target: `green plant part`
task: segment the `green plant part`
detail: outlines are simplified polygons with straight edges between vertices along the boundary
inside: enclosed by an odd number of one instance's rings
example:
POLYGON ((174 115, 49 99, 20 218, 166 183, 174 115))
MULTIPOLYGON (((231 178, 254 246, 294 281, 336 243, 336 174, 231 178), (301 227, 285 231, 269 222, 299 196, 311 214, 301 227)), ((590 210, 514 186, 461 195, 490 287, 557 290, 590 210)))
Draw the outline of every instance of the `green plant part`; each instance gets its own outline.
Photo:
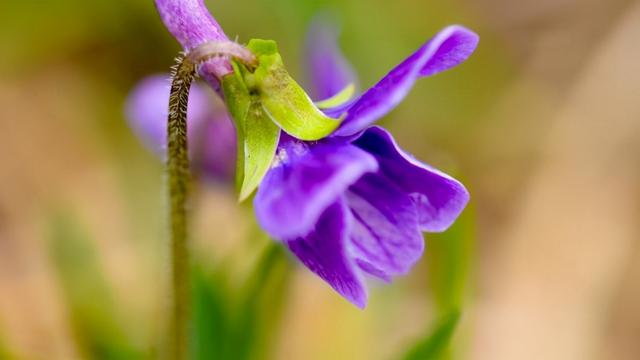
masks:
MULTIPOLYGON (((340 120, 327 117, 313 102, 305 92, 288 73, 285 68, 274 41, 254 39, 246 46, 258 59, 256 68, 249 67, 243 62, 233 61, 234 72, 225 76, 222 80, 222 88, 228 108, 235 123, 238 136, 238 155, 236 183, 241 201, 249 197, 258 186, 273 161, 279 139, 281 129, 296 138, 308 141, 319 140, 331 134, 340 124, 340 120)), ((354 92, 353 87, 347 87, 333 102, 342 102, 354 92)))
POLYGON ((274 157, 280 136, 280 130, 276 124, 271 121, 264 110, 260 100, 256 95, 250 94, 241 74, 240 65, 234 63, 234 73, 228 75, 223 78, 222 87, 229 110, 236 125, 238 140, 238 156, 236 169, 236 183, 241 201, 249 197, 257 187, 269 168, 274 157))
POLYGON ((274 41, 254 39, 249 42, 248 47, 258 58, 258 66, 250 79, 252 83, 247 83, 251 90, 257 92, 265 110, 269 116, 279 127, 292 136, 301 140, 311 141, 323 138, 332 133, 340 125, 340 120, 331 118, 325 115, 316 106, 299 84, 289 75, 285 68, 274 41))
POLYGON ((356 88, 355 84, 351 83, 349 85, 333 96, 329 98, 315 103, 316 106, 321 109, 327 109, 343 105, 353 98, 352 97, 355 93, 356 88))

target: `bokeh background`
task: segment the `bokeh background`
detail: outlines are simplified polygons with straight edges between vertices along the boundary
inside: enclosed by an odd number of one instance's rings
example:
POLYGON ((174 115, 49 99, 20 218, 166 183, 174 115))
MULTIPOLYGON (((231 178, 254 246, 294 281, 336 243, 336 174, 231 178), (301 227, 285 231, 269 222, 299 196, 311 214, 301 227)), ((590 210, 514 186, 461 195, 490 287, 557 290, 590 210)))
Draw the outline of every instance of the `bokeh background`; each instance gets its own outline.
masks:
MULTIPOLYGON (((194 205, 194 356, 203 359, 399 359, 442 358, 469 359, 640 359, 640 24, 640 2, 631 0, 344 0, 322 1, 280 0, 208 1, 208 6, 230 37, 275 39, 292 74, 302 79, 301 53, 307 24, 317 12, 328 11, 341 26, 341 45, 360 75, 362 87, 369 86, 439 29, 451 23, 461 23, 481 34, 480 48, 466 64, 446 73, 419 81, 404 103, 382 121, 404 147, 421 159, 462 179, 472 193, 472 203, 448 233, 426 236, 427 253, 410 275, 384 287, 374 284, 367 310, 358 310, 282 252, 256 228, 249 206, 238 205, 228 185, 201 182, 194 205)), ((167 72, 179 48, 162 25, 150 0, 3 0, 0 7, 0 359, 132 359, 160 357, 158 344, 166 311, 166 231, 162 165, 135 137, 124 118, 123 105, 129 90, 145 75, 167 72)))

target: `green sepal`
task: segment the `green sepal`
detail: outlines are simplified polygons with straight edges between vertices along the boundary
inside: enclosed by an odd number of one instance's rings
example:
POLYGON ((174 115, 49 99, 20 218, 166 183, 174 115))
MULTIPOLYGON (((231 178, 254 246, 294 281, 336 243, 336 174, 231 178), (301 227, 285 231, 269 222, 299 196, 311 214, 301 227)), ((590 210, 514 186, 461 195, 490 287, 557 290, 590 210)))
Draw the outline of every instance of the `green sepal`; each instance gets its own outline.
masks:
POLYGON ((280 134, 280 129, 277 125, 273 123, 264 110, 259 100, 252 100, 246 119, 244 133, 244 162, 243 179, 239 194, 240 202, 249 197, 258 186, 268 171, 274 158, 279 140, 280 134))
POLYGON ((240 67, 235 62, 231 62, 234 68, 234 72, 225 76, 221 82, 227 108, 234 122, 236 131, 237 141, 237 151, 236 172, 235 183, 237 192, 240 192, 244 175, 244 146, 239 146, 244 143, 244 125, 251 100, 248 90, 242 78, 240 67))
POLYGON ((355 84, 351 83, 344 88, 339 92, 331 97, 321 101, 316 102, 315 104, 318 108, 323 109, 327 109, 343 105, 351 99, 355 92, 355 84))
POLYGON ((239 193, 240 202, 249 197, 258 186, 273 161, 280 135, 280 130, 277 125, 272 122, 263 109, 259 97, 250 94, 242 75, 246 70, 240 65, 233 63, 234 72, 224 77, 222 81, 222 86, 227 106, 235 124, 238 140, 236 172, 236 187, 239 193))
POLYGON ((257 94, 265 111, 274 122, 287 133, 296 138, 309 141, 322 139, 332 133, 338 126, 341 120, 326 116, 313 102, 302 88, 288 73, 278 52, 275 42, 268 40, 252 39, 247 46, 258 58, 259 65, 251 76, 245 76, 245 83, 249 86, 249 90, 257 94))

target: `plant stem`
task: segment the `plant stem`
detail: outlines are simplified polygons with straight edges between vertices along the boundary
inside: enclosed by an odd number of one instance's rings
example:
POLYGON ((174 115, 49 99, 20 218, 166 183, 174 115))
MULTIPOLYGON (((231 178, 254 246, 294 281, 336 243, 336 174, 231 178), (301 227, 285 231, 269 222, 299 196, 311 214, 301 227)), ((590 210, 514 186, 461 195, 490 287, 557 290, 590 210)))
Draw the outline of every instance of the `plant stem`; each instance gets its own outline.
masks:
POLYGON ((189 267, 188 238, 187 229, 188 225, 186 204, 187 204, 190 182, 190 172, 188 154, 187 131, 187 105, 190 86, 195 75, 195 66, 189 59, 179 57, 177 66, 173 75, 169 103, 167 151, 167 165, 170 206, 171 276, 171 294, 172 306, 168 344, 170 348, 171 359, 178 360, 187 359, 188 351, 189 295, 190 290, 189 281, 189 267))

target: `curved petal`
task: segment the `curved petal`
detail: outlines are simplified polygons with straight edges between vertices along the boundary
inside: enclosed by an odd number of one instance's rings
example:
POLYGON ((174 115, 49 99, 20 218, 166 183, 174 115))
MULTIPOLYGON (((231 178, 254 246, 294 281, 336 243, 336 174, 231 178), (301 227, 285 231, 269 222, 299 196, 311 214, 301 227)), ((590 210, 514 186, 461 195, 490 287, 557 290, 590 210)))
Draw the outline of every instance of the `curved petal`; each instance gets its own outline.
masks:
POLYGON ((226 35, 206 7, 203 0, 155 0, 155 4, 158 11, 163 22, 169 31, 186 50, 190 50, 207 41, 217 41, 228 40, 226 35))
POLYGON ((416 205, 418 213, 420 225, 423 231, 437 232, 444 231, 455 221, 466 205, 469 199, 469 193, 460 182, 445 174, 429 166, 418 161, 401 149, 390 134, 381 127, 370 127, 353 143, 374 156, 379 163, 381 172, 391 179, 406 192, 410 194, 416 205))
MULTIPOLYGON (((125 106, 126 117, 135 134, 140 137, 144 144, 164 160, 166 148, 168 105, 169 100, 170 86, 167 75, 153 75, 142 80, 130 93, 125 106)), ((187 119, 188 123, 189 139, 192 140, 199 131, 204 123, 210 110, 208 103, 209 99, 205 89, 194 83, 189 94, 187 119)))
POLYGON ((453 25, 444 29, 431 40, 428 45, 433 46, 436 50, 420 71, 420 76, 430 76, 449 69, 458 65, 465 61, 475 50, 479 41, 479 36, 474 32, 459 25, 453 25))
POLYGON ((451 26, 444 29, 381 79, 378 83, 364 93, 347 111, 347 115, 341 126, 334 134, 341 136, 346 136, 355 134, 374 122, 397 106, 405 97, 419 77, 431 75, 448 69, 462 62, 473 52, 478 42, 478 36, 470 30, 460 26, 451 26))
POLYGON ((364 308, 367 301, 367 292, 358 272, 354 267, 346 246, 349 229, 349 222, 348 211, 342 201, 337 201, 328 207, 320 217, 313 231, 306 236, 286 241, 288 247, 306 267, 324 280, 346 299, 360 308, 364 308))
POLYGON ((421 256, 424 248, 424 241, 420 229, 415 205, 410 196, 386 176, 379 173, 365 175, 354 185, 350 188, 345 197, 353 217, 353 223, 350 235, 353 256, 361 269, 376 277, 389 281, 393 276, 406 274, 421 256))
POLYGON ((279 163, 269 170, 259 187, 254 202, 255 213, 259 223, 273 238, 282 240, 306 235, 314 226, 325 209, 339 198, 349 186, 356 182, 363 174, 377 169, 377 163, 373 157, 357 147, 347 143, 326 142, 311 144, 290 140, 282 144, 276 156, 279 163))
POLYGON ((193 153, 199 155, 194 158, 194 166, 201 170, 203 175, 212 179, 233 182, 236 163, 237 139, 234 126, 227 113, 222 109, 217 112, 209 116, 200 136, 201 141, 192 141, 190 145, 193 153))
MULTIPOLYGON (((206 42, 211 41, 228 41, 227 36, 213 17, 208 10, 203 0, 155 0, 155 4, 162 20, 166 27, 173 36, 182 46, 187 52, 206 42)), ((217 57, 204 62, 199 68, 199 73, 212 87, 215 91, 219 89, 219 83, 218 78, 233 71, 230 62, 223 57, 217 57)))
POLYGON ((327 21, 317 17, 312 23, 307 34, 305 51, 306 69, 309 78, 311 82, 311 95, 317 101, 327 99, 337 94, 351 84, 355 83, 356 77, 352 67, 342 54, 337 41, 338 33, 327 21))

